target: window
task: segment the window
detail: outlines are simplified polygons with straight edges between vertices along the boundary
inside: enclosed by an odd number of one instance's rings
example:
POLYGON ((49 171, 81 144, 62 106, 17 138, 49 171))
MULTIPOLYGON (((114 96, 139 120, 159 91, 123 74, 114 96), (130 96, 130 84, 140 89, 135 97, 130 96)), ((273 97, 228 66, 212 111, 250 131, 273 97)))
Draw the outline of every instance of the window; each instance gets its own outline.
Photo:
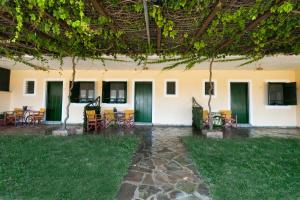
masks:
POLYGON ((165 90, 166 88, 165 92, 167 96, 176 96, 177 94, 177 90, 176 86, 177 87, 176 83, 178 82, 175 81, 166 81, 165 88, 166 86, 165 90))
POLYGON ((110 81, 112 82, 103 81, 102 98, 102 102, 105 103, 116 103, 120 104, 128 102, 127 101, 127 82, 122 82, 110 81))
MULTIPOLYGON (((74 85, 72 90, 71 101, 73 103, 87 103, 93 101, 95 97, 95 83, 93 82, 74 82, 74 85)), ((70 86, 71 88, 71 83, 73 82, 70 82, 70 86)))
POLYGON ((296 83, 295 82, 289 83, 269 82, 268 85, 268 105, 297 105, 296 85, 296 83))
POLYGON ((0 68, 0 91, 9 91, 10 81, 10 70, 4 68, 0 68))
MULTIPOLYGON (((205 81, 204 85, 205 89, 204 87, 205 92, 205 96, 208 96, 209 94, 210 86, 210 82, 209 81, 205 81)), ((214 96, 215 94, 215 83, 216 82, 212 81, 212 88, 211 95, 214 96)))
POLYGON ((34 95, 35 93, 35 81, 33 80, 26 80, 25 83, 25 95, 34 95))

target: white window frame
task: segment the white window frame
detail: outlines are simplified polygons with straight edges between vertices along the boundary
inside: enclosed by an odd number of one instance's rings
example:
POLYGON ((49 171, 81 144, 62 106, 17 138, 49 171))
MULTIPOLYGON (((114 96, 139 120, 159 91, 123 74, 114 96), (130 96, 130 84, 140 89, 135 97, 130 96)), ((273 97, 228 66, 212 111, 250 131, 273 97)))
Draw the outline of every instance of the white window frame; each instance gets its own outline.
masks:
POLYGON ((294 82, 291 80, 286 80, 288 79, 282 80, 284 79, 278 80, 280 79, 276 80, 272 79, 274 80, 265 80, 264 84, 265 94, 265 108, 268 109, 277 109, 275 110, 280 109, 278 110, 285 109, 291 109, 292 107, 292 106, 296 107, 297 105, 268 105, 268 83, 285 83, 294 82))
POLYGON ((103 103, 101 98, 101 100, 100 105, 104 107, 103 109, 108 108, 112 108, 116 107, 116 108, 120 107, 121 108, 125 108, 130 107, 129 98, 129 80, 127 79, 123 79, 114 78, 110 79, 105 79, 101 80, 101 96, 102 94, 103 87, 102 83, 103 81, 108 82, 127 82, 127 86, 126 90, 127 94, 127 102, 125 103, 103 103))
POLYGON ((23 86, 23 96, 36 96, 36 92, 37 88, 36 89, 37 85, 37 80, 35 79, 24 79, 23 86), (27 86, 27 82, 30 82, 28 81, 33 81, 34 83, 34 93, 32 94, 28 94, 26 90, 27 86))
MULTIPOLYGON (((202 85, 202 96, 205 98, 209 98, 209 95, 206 95, 205 92, 205 83, 210 81, 208 79, 204 79, 206 80, 203 80, 202 85)), ((213 98, 216 98, 217 96, 217 81, 213 79, 212 80, 213 84, 214 82, 214 94, 210 96, 213 98)))
MULTIPOLYGON (((94 82, 94 98, 97 98, 97 86, 96 88, 97 83, 97 79, 75 79, 74 82, 94 82)), ((83 105, 83 107, 87 105, 89 103, 85 102, 87 103, 74 102, 71 102, 71 104, 77 106, 82 107, 83 105)), ((71 84, 69 83, 73 81, 71 80, 69 80, 68 84, 71 84)), ((70 88, 70 85, 69 86, 70 88)))
POLYGON ((177 79, 167 79, 165 80, 164 81, 164 96, 167 97, 178 97, 179 95, 179 93, 178 86, 179 88, 178 81, 177 79), (167 82, 175 82, 175 94, 167 94, 167 82))

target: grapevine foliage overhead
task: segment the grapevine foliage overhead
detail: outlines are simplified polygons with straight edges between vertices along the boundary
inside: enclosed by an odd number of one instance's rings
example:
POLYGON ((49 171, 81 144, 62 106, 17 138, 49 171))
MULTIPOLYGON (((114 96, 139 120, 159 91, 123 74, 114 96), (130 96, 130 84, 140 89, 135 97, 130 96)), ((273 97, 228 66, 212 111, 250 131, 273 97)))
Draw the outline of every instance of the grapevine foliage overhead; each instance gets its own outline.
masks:
POLYGON ((142 0, 0 0, 0 57, 6 57, 21 61, 23 55, 28 54, 40 60, 45 55, 57 58, 62 58, 68 56, 75 56, 81 58, 100 58, 105 54, 109 55, 124 54, 139 59, 144 59, 147 55, 156 53, 163 56, 182 55, 180 63, 187 64, 189 69, 196 63, 211 57, 230 55, 243 55, 254 60, 261 58, 266 55, 281 54, 300 54, 300 0, 294 0, 164 0, 147 0, 150 21, 149 26, 151 42, 148 46, 144 9, 142 0))

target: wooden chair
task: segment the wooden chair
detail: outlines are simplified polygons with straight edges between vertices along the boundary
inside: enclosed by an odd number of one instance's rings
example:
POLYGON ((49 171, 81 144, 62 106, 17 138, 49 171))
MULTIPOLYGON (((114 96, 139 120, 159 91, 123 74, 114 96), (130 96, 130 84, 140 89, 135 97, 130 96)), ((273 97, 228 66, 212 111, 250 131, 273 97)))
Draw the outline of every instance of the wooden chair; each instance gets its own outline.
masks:
POLYGON ((134 110, 127 109, 129 110, 124 110, 125 116, 124 126, 128 128, 130 128, 134 127, 134 110))
POLYGON ((7 111, 5 112, 4 113, 4 121, 5 125, 16 125, 16 117, 14 111, 7 111))
POLYGON ((88 132, 92 130, 97 131, 98 127, 98 121, 97 116, 95 110, 86 110, 87 123, 86 127, 88 132))
POLYGON ((203 110, 203 121, 204 127, 208 127, 209 125, 209 114, 208 110, 203 110))
POLYGON ((30 125, 40 124, 43 122, 44 122, 46 109, 44 108, 42 108, 38 111, 31 111, 29 115, 26 119, 26 122, 30 125))
POLYGON ((104 122, 102 123, 104 123, 104 127, 106 128, 110 126, 111 125, 116 123, 116 119, 115 114, 113 111, 114 110, 104 110, 103 112, 104 114, 103 113, 104 117, 104 120, 103 118, 104 122))
POLYGON ((220 111, 221 117, 222 117, 224 121, 224 125, 226 126, 233 127, 237 127, 237 119, 236 119, 237 117, 232 116, 232 112, 229 110, 220 110, 219 113, 220 111))
POLYGON ((21 124, 21 125, 25 122, 24 117, 24 112, 22 108, 16 108, 14 109, 15 117, 15 123, 16 125, 21 124))
POLYGON ((36 112, 34 117, 36 122, 39 124, 43 122, 44 122, 46 109, 44 108, 39 108, 41 109, 37 112, 36 112))

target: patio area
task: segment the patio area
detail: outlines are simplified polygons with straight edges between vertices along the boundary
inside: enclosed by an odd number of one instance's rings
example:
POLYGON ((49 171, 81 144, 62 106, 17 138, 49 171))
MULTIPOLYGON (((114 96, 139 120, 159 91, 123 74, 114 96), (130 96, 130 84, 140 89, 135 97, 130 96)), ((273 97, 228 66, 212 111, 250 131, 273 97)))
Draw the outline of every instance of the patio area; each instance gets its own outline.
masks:
MULTIPOLYGON (((253 127, 240 127, 236 128, 223 128, 224 138, 245 137, 261 137, 268 136, 272 137, 295 138, 300 138, 300 128, 289 128, 253 127)), ((121 128, 115 127, 110 127, 95 133, 91 132, 87 133, 88 134, 111 135, 122 135, 133 134, 137 135, 152 134, 155 132, 156 128, 160 128, 165 132, 167 136, 170 131, 172 133, 180 130, 186 133, 182 136, 195 135, 201 135, 201 131, 194 129, 191 127, 167 126, 150 126, 136 125, 135 127, 128 129, 121 128)), ((35 126, 0 126, 0 135, 6 134, 19 135, 45 135, 51 134, 51 131, 62 126, 58 124, 49 125, 51 124, 40 124, 35 126)), ((79 128, 83 125, 78 124, 76 125, 69 125, 68 128, 79 128)))

